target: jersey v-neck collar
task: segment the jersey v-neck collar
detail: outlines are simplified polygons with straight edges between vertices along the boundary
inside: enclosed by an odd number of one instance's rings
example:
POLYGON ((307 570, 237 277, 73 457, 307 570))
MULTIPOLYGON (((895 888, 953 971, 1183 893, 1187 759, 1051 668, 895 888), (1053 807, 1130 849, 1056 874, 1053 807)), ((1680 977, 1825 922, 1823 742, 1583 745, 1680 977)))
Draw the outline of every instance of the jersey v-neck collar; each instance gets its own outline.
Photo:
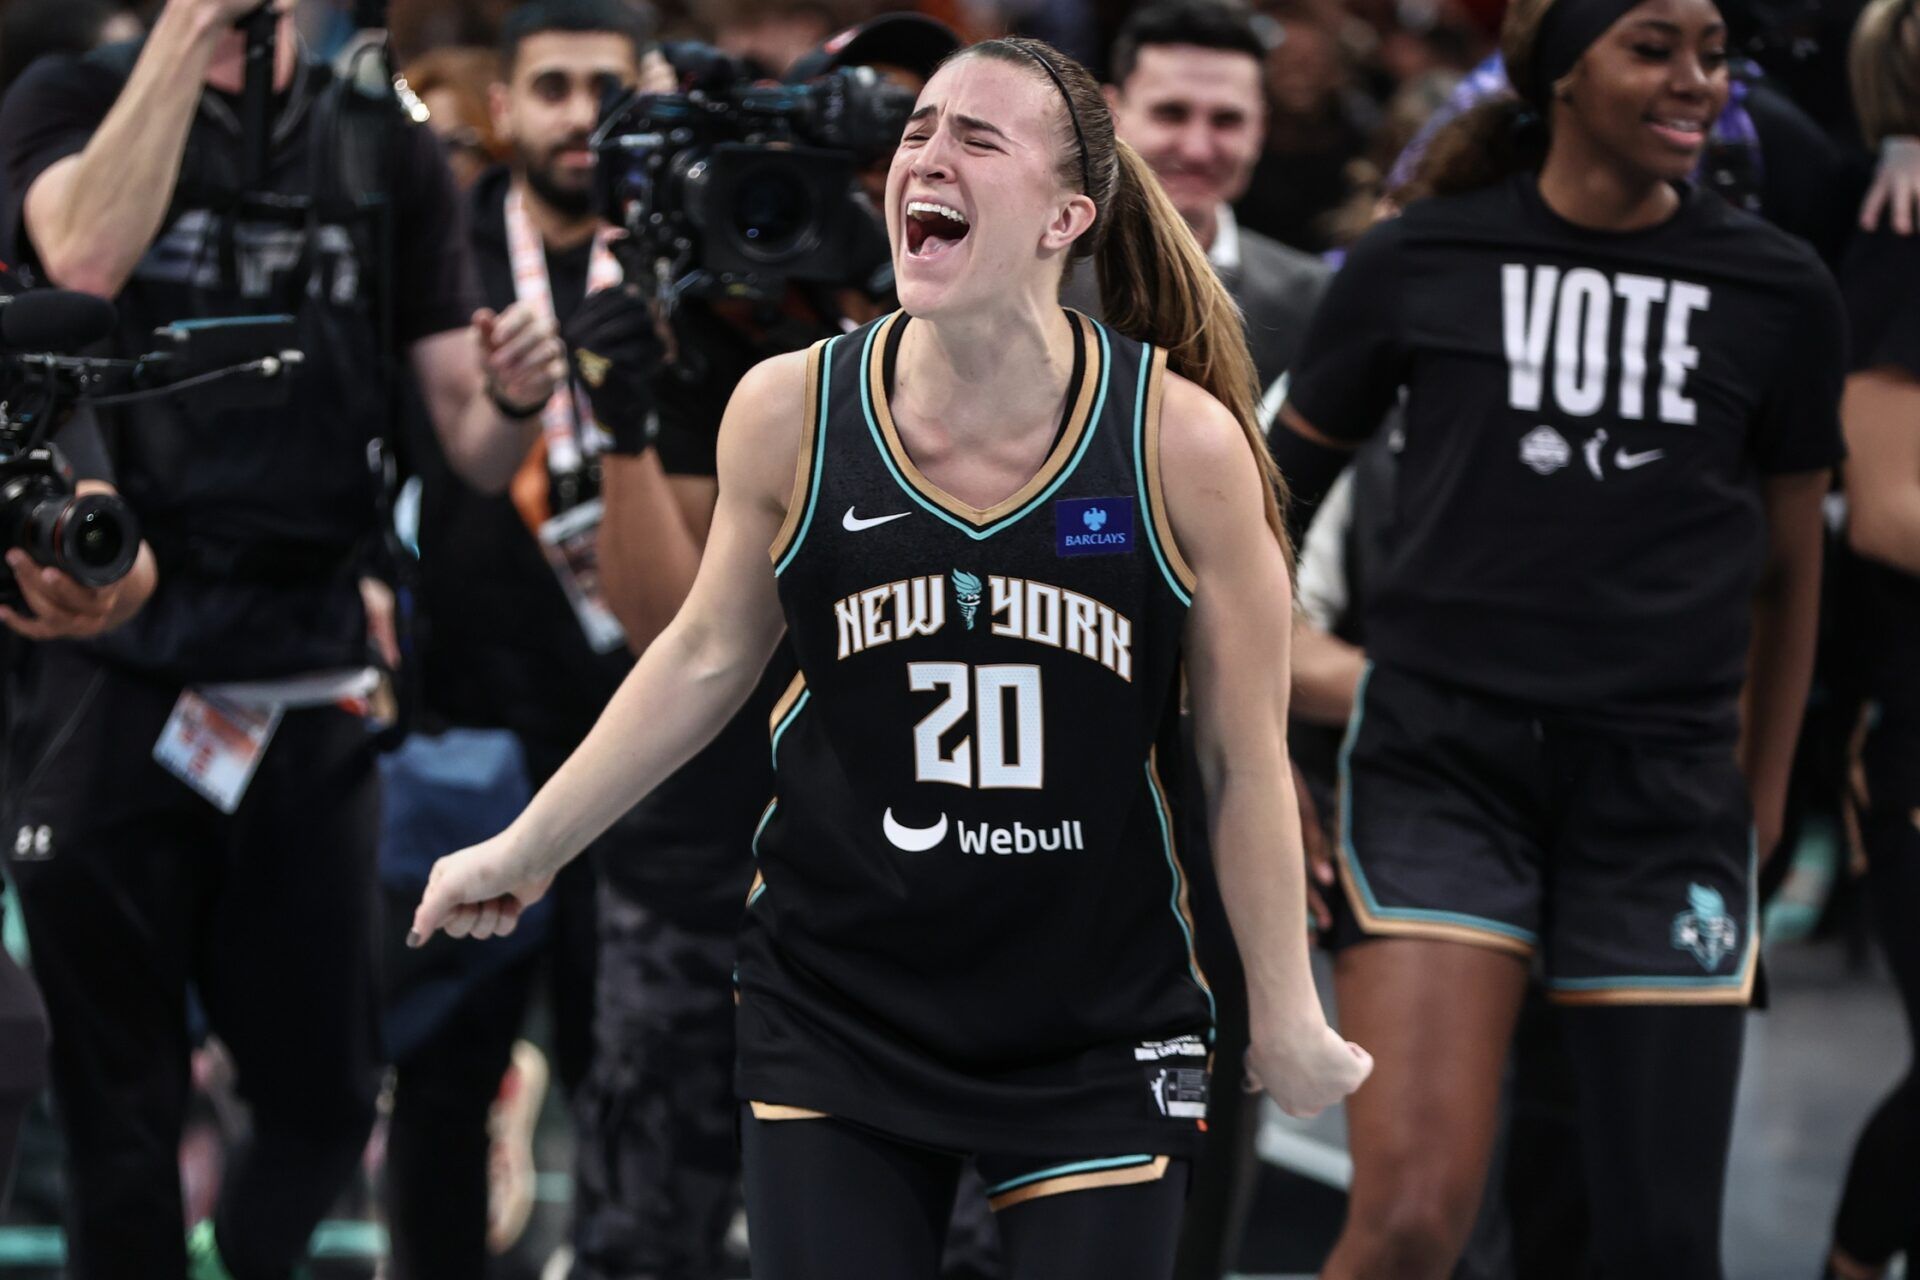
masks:
POLYGON ((1107 398, 1110 353, 1104 327, 1070 308, 1067 314, 1075 327, 1077 380, 1062 427, 1051 450, 1036 474, 1008 498, 988 508, 975 507, 947 493, 921 472, 904 446, 890 412, 885 354, 911 317, 897 310, 869 330, 862 354, 861 402, 864 415, 882 460, 904 491, 926 510, 978 541, 1022 519, 1065 483, 1089 447, 1107 398))

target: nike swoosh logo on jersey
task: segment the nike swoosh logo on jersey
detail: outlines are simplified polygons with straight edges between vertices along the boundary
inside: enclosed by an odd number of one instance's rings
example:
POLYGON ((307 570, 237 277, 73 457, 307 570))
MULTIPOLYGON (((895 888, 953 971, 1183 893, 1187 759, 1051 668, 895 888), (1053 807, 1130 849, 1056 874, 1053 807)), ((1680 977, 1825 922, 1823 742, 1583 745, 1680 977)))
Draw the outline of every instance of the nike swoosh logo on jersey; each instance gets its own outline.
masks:
POLYGON ((855 509, 850 506, 843 517, 842 527, 851 532, 858 532, 908 516, 912 512, 903 512, 872 518, 860 518, 855 515, 855 509))
POLYGON ((905 826, 897 821, 888 807, 883 816, 883 831, 887 839, 898 849, 908 852, 922 852, 932 849, 943 841, 948 833, 949 823, 948 817, 943 813, 934 825, 924 828, 914 828, 905 826))
POLYGON ((1630 453, 1624 449, 1616 451, 1615 462, 1620 470, 1632 470, 1665 457, 1663 449, 1656 449, 1635 453, 1630 453))

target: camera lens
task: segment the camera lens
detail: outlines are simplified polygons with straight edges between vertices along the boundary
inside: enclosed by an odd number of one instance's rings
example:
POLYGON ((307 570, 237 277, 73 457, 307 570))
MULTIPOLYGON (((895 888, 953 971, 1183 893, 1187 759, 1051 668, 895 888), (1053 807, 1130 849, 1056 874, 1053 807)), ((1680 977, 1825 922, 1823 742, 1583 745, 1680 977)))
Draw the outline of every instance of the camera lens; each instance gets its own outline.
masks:
POLYGON ((733 210, 733 228, 744 248, 754 257, 772 261, 787 257, 802 245, 814 223, 815 210, 812 192, 799 176, 781 166, 766 166, 746 176, 736 188, 733 210))
POLYGON ((4 507, 14 544, 22 547, 36 563, 57 568, 89 588, 108 585, 125 576, 136 558, 140 542, 139 525, 131 509, 115 495, 95 493, 75 497, 51 476, 34 476, 7 491, 4 507))
POLYGON ((65 532, 73 560, 93 570, 113 565, 121 556, 126 545, 126 529, 109 512, 97 508, 79 513, 65 532))

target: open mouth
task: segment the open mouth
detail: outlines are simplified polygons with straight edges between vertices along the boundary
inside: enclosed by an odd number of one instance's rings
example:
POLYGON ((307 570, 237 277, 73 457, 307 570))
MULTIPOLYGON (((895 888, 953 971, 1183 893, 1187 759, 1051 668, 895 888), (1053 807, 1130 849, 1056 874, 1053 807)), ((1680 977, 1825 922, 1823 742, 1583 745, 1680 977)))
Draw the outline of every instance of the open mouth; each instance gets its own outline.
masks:
POLYGON ((1703 144, 1707 125, 1704 120, 1648 117, 1649 126, 1665 141, 1676 148, 1695 149, 1703 144))
POLYGON ((971 227, 965 214, 950 206, 936 202, 915 200, 906 204, 905 239, 908 256, 916 258, 930 258, 938 256, 966 237, 971 227))

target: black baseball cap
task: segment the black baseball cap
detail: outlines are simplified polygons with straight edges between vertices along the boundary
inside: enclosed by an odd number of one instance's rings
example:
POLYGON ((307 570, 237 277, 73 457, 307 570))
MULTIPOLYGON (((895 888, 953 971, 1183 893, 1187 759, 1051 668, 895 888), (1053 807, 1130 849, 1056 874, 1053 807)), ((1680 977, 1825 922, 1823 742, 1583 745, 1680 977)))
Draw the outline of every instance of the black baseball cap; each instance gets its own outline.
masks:
POLYGON ((906 12, 884 14, 836 33, 796 62, 785 77, 789 83, 799 83, 825 75, 842 67, 884 64, 899 67, 929 79, 941 61, 964 45, 959 35, 943 23, 922 14, 906 12))

